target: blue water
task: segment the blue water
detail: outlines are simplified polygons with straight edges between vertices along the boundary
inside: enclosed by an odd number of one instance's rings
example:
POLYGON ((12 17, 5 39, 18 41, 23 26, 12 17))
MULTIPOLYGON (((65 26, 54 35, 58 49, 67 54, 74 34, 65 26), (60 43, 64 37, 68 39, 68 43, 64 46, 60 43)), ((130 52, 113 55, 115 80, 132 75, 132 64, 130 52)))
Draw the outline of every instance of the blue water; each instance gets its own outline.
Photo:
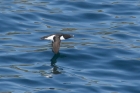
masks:
POLYGON ((112 1, 108 0, 0 0, 0 59, 0 93, 140 93, 140 73, 139 75, 140 69, 140 0, 116 0, 112 1), (54 55, 51 48, 51 41, 44 41, 40 39, 43 36, 52 34, 54 33, 62 33, 71 34, 75 36, 75 37, 61 42, 60 54, 54 55))

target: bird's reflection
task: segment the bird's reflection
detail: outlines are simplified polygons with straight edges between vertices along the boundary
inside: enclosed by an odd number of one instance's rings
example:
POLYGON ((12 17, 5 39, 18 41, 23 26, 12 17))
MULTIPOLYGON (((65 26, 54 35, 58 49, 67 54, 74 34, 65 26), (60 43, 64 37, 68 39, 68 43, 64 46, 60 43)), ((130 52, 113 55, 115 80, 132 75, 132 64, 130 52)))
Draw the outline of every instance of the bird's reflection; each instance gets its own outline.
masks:
POLYGON ((52 69, 52 73, 55 74, 61 74, 60 70, 59 72, 58 69, 58 68, 56 64, 57 60, 60 56, 60 53, 56 53, 58 54, 53 54, 55 55, 51 58, 50 62, 51 60, 51 65, 53 68, 52 69))

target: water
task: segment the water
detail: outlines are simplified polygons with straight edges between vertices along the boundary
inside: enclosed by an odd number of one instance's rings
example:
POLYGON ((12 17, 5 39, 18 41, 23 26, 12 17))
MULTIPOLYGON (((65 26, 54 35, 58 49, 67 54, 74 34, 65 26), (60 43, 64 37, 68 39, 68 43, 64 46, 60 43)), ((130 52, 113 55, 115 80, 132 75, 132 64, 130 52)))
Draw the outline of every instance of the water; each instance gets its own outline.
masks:
POLYGON ((140 93, 139 85, 140 87, 140 75, 139 73, 140 69, 140 25, 140 10, 140 2, 137 0, 115 0, 113 1, 107 0, 43 0, 0 0, 0 59, 0 93, 67 93, 127 93, 140 93), (46 41, 40 40, 41 36, 52 34, 54 33, 63 33, 72 34, 76 37, 61 42, 60 54, 56 55, 53 54, 51 48, 51 41, 46 41))

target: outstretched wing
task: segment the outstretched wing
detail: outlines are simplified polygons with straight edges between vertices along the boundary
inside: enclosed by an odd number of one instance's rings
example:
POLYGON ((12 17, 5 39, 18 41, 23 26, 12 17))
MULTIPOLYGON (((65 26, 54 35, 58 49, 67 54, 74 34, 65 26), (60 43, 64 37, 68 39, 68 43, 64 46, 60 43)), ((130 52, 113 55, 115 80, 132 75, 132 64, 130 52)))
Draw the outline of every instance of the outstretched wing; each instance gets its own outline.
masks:
POLYGON ((49 36, 45 36, 40 39, 44 40, 49 40, 53 41, 53 39, 55 35, 47 35, 49 36))
POLYGON ((65 38, 62 40, 67 39, 74 37, 74 35, 65 34, 64 33, 61 37, 65 38))

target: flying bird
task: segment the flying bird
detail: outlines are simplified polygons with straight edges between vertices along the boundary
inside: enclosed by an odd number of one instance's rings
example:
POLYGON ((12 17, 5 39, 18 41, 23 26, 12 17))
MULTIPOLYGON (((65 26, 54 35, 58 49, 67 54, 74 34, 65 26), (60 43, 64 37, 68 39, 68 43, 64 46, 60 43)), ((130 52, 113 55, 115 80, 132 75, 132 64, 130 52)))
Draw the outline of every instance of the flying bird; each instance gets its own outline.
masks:
POLYGON ((51 34, 53 35, 44 36, 40 39, 45 40, 51 40, 52 42, 52 50, 55 54, 59 53, 59 51, 61 40, 63 40, 74 37, 74 35, 66 34, 51 34))

